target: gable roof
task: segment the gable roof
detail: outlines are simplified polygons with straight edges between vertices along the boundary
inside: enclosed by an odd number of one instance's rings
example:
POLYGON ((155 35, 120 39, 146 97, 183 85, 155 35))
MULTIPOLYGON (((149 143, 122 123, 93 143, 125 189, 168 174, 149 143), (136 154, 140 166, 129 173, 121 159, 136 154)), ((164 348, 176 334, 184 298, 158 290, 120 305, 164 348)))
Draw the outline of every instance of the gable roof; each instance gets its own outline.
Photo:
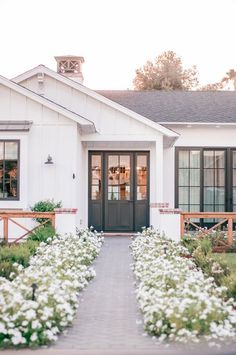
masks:
POLYGON ((144 91, 122 90, 108 91, 100 90, 99 93, 112 100, 156 122, 164 124, 165 123, 209 123, 236 123, 236 91, 217 91, 213 92, 197 91, 189 91, 185 92, 181 91, 144 91))
POLYGON ((150 119, 144 115, 141 114, 136 111, 129 108, 106 97, 98 92, 92 90, 81 84, 50 69, 43 65, 40 65, 12 79, 15 82, 19 84, 23 81, 28 79, 33 76, 39 73, 43 73, 77 90, 114 109, 125 114, 126 115, 133 118, 138 121, 156 130, 166 136, 173 138, 177 138, 179 135, 175 132, 161 125, 155 121, 150 119))
POLYGON ((83 127, 83 126, 87 129, 93 132, 95 131, 94 125, 92 122, 78 114, 69 110, 66 108, 46 98, 41 96, 30 90, 14 82, 9 80, 2 76, 0 76, 0 84, 9 88, 14 91, 27 97, 60 114, 75 121, 83 127))

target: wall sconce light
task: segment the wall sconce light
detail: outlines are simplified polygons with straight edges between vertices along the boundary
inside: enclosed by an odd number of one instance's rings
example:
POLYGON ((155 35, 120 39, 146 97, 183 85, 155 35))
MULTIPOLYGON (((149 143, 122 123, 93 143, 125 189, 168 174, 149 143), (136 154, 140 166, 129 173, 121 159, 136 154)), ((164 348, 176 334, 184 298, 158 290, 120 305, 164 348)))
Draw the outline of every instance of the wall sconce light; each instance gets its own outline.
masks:
POLYGON ((52 160, 52 156, 51 158, 50 154, 48 154, 47 161, 45 161, 45 164, 54 164, 52 160))

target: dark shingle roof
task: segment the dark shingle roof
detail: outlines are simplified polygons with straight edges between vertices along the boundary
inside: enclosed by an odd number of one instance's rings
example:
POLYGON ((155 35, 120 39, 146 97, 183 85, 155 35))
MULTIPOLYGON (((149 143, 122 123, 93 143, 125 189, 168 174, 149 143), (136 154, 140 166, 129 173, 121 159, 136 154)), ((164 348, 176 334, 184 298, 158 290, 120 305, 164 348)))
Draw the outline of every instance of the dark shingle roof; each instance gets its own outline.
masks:
POLYGON ((220 123, 236 123, 236 92, 234 91, 203 92, 199 91, 191 91, 187 92, 177 91, 168 92, 164 91, 135 91, 131 90, 119 91, 120 90, 111 91, 99 90, 98 93, 136 112, 156 122, 189 122, 220 123))

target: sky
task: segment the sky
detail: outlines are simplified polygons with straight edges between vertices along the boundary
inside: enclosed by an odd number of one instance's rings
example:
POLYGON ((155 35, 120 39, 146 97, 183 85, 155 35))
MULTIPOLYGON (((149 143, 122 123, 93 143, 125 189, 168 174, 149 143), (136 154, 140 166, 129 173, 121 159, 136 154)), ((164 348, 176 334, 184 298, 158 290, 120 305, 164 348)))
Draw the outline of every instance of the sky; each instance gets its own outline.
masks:
POLYGON ((236 0, 85 0, 0 0, 0 75, 11 78, 42 63, 56 71, 54 56, 71 54, 85 57, 85 62, 83 66, 84 84, 93 89, 132 89, 136 69, 143 66, 147 60, 153 60, 164 51, 171 50, 177 53, 181 58, 185 68, 196 65, 199 73, 200 85, 219 81, 230 68, 236 69, 236 47, 235 43, 236 25, 236 0))

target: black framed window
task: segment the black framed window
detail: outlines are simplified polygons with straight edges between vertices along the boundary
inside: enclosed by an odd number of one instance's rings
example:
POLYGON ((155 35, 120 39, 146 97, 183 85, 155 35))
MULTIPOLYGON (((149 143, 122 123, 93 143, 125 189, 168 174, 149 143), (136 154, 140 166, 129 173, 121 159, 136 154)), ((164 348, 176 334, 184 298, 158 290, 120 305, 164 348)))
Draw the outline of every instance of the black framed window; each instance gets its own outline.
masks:
MULTIPOLYGON (((200 211, 217 212, 226 211, 230 208, 227 202, 230 194, 230 190, 227 186, 226 177, 226 172, 231 170, 230 163, 230 159, 227 158, 229 153, 227 149, 219 148, 187 148, 176 148, 176 206, 187 212, 196 212, 200 211)), ((235 155, 235 197, 236 195, 236 153, 235 155)), ((236 206, 236 198, 235 200, 235 208, 236 206)))
POLYGON ((6 200, 19 199, 19 141, 0 140, 0 200, 6 200))

